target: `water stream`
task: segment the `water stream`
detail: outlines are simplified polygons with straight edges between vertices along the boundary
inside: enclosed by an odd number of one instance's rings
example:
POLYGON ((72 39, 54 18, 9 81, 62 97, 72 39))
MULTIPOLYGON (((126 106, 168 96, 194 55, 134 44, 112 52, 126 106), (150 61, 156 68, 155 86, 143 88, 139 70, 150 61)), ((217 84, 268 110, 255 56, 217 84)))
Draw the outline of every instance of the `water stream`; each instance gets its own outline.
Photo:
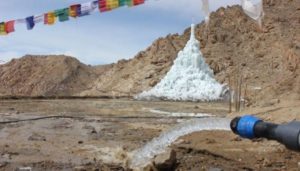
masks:
POLYGON ((180 137, 191 133, 199 131, 216 130, 225 130, 229 131, 230 129, 230 119, 224 118, 203 118, 199 119, 195 119, 182 123, 167 131, 163 133, 158 137, 149 142, 141 148, 137 150, 134 151, 131 160, 130 167, 134 169, 135 168, 142 168, 148 165, 155 156, 159 154, 164 152, 169 145, 170 145, 180 137))

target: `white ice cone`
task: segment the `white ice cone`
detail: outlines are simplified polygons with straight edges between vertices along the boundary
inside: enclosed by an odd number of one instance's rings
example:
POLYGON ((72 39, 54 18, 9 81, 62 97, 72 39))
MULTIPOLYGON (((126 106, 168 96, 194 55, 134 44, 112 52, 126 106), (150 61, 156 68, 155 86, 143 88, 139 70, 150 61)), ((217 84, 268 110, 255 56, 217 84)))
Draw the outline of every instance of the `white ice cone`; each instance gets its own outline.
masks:
POLYGON ((213 72, 210 68, 206 63, 200 50, 200 45, 199 41, 195 37, 195 25, 192 24, 191 29, 191 36, 184 49, 178 53, 178 56, 170 70, 166 75, 155 87, 136 96, 137 99, 149 100, 156 99, 180 100, 187 101, 208 101, 217 100, 221 99, 224 90, 224 86, 217 82, 214 78, 213 72))

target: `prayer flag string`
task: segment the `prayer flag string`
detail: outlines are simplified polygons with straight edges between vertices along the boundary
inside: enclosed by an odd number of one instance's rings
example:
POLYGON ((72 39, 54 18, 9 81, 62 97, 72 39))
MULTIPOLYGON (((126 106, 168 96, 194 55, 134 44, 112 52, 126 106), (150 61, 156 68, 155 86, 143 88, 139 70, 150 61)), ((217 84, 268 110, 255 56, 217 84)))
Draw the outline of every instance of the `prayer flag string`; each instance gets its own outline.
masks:
POLYGON ((146 0, 95 0, 93 1, 80 4, 75 4, 70 6, 66 8, 59 9, 52 11, 47 12, 41 15, 30 16, 22 19, 12 20, 5 22, 0 22, 0 35, 7 35, 15 31, 15 24, 26 24, 26 26, 28 30, 32 30, 35 26, 35 25, 39 23, 43 23, 45 25, 54 25, 57 19, 60 22, 64 22, 69 20, 69 17, 75 18, 85 16, 90 14, 98 9, 101 13, 104 12, 110 11, 117 8, 125 6, 131 7, 143 4, 146 0))

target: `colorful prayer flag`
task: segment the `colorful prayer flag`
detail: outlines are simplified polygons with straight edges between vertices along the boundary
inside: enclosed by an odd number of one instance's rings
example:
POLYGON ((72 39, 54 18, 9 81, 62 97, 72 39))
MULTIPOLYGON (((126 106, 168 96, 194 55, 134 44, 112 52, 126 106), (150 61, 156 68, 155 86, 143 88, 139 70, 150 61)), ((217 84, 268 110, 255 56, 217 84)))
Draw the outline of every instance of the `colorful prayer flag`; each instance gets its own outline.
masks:
POLYGON ((144 3, 144 0, 133 0, 133 4, 134 6, 139 5, 144 3))
POLYGON ((29 30, 33 29, 33 28, 35 25, 34 21, 34 17, 32 16, 26 18, 27 28, 29 30))
POLYGON ((99 2, 98 7, 101 13, 102 12, 108 11, 111 9, 107 8, 107 0, 99 0, 98 2, 98 4, 99 2))
POLYGON ((126 0, 126 5, 130 7, 134 5, 133 0, 126 0))
POLYGON ((118 8, 119 6, 119 0, 106 0, 107 5, 106 3, 107 8, 112 9, 118 8))
POLYGON ((132 6, 136 6, 144 3, 146 1, 144 0, 126 0, 126 4, 130 7, 132 6))
POLYGON ((44 17, 45 17, 44 20, 44 24, 53 25, 55 22, 55 13, 53 12, 49 12, 45 14, 44 17))
POLYGON ((81 12, 80 17, 83 16, 88 15, 92 12, 97 8, 97 5, 98 1, 92 1, 94 2, 89 2, 81 4, 81 8, 80 10, 81 12))
POLYGON ((120 8, 121 6, 125 6, 126 4, 126 0, 119 0, 119 4, 120 8))
POLYGON ((60 22, 63 22, 69 20, 69 8, 65 8, 63 9, 55 10, 55 16, 58 17, 60 22))
POLYGON ((35 24, 39 23, 44 22, 44 24, 51 25, 55 23, 57 16, 60 22, 69 20, 69 16, 74 17, 79 17, 83 16, 88 15, 96 9, 98 4, 99 11, 101 12, 108 11, 119 7, 127 5, 128 6, 134 6, 139 5, 145 2, 145 0, 93 0, 93 1, 81 4, 78 4, 72 5, 67 8, 60 9, 40 15, 32 16, 26 18, 9 21, 5 23, 5 22, 0 23, 0 34, 7 34, 15 31, 15 25, 22 24, 26 24, 28 30, 30 30, 34 28, 35 24))
POLYGON ((15 31, 15 26, 14 28, 15 22, 14 20, 10 21, 9 21, 5 23, 5 29, 6 33, 10 33, 15 31))
POLYGON ((126 0, 99 0, 99 8, 100 12, 110 11, 110 10, 120 7, 121 5, 123 6, 126 4, 126 0))
POLYGON ((7 35, 7 33, 5 27, 5 22, 1 22, 0 25, 0 35, 7 35))
POLYGON ((69 8, 69 16, 74 17, 74 18, 80 16, 81 12, 81 5, 79 4, 74 4, 76 5, 71 5, 69 8))

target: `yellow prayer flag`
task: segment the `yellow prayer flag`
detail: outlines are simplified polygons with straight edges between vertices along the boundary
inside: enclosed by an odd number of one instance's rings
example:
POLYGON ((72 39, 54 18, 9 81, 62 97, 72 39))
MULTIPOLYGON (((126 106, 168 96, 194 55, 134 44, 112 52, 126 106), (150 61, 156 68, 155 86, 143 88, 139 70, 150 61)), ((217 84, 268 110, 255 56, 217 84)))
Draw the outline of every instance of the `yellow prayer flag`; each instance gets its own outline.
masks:
POLYGON ((107 8, 112 9, 118 8, 119 6, 119 0, 108 0, 106 1, 107 5, 107 8))
POLYGON ((48 12, 47 17, 47 24, 49 25, 53 25, 55 22, 56 18, 55 17, 55 13, 53 12, 48 12))
POLYGON ((6 28, 5 27, 5 23, 3 22, 1 23, 0 24, 0 35, 7 35, 6 28))

